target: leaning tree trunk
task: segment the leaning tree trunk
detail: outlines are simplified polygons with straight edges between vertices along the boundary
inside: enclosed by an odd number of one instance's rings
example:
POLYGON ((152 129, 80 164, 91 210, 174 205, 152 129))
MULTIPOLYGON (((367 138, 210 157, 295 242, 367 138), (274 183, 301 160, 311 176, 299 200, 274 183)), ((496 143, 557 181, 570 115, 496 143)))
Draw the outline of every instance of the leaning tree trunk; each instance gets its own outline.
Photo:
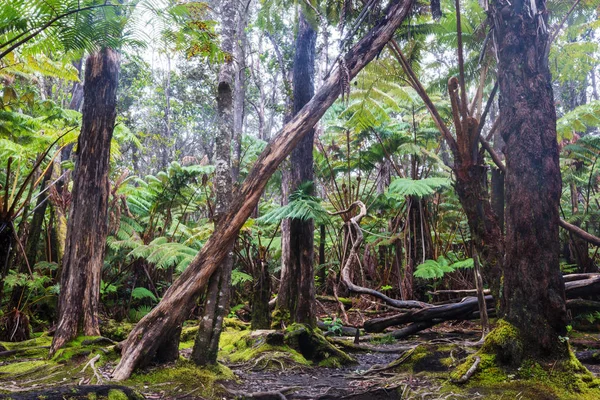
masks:
POLYGON ((567 322, 564 285, 559 266, 559 203, 562 187, 556 129, 556 116, 548 60, 549 33, 547 26, 546 0, 528 1, 517 0, 507 5, 499 0, 490 5, 498 51, 498 79, 500 91, 499 105, 500 131, 506 145, 506 250, 505 254, 502 307, 505 319, 519 329, 525 343, 523 350, 526 356, 552 358, 566 357, 569 346, 558 338, 565 335, 567 322))
POLYGON ((219 223, 217 228, 199 253, 182 274, 167 291, 159 304, 137 324, 123 344, 122 357, 113 374, 113 378, 117 380, 126 379, 140 363, 152 357, 166 336, 176 328, 185 318, 210 277, 228 253, 229 246, 233 243, 239 230, 254 210, 270 177, 295 146, 315 125, 340 94, 342 77, 347 73, 347 78, 352 78, 380 52, 406 17, 413 5, 413 0, 396 0, 390 4, 382 20, 344 56, 346 68, 344 72, 336 68, 310 102, 284 126, 278 135, 267 147, 258 159, 228 210, 219 223))
MULTIPOLYGON (((214 185, 216 189, 215 221, 217 225, 231 202, 232 171, 231 158, 231 144, 234 134, 234 75, 235 71, 232 57, 227 57, 220 68, 218 79, 217 105, 218 109, 218 133, 215 139, 215 148, 216 168, 214 185)), ((221 263, 221 268, 211 276, 204 304, 204 311, 191 356, 192 360, 199 365, 215 364, 217 360, 218 345, 224 318, 228 312, 233 261, 233 243, 228 245, 227 253, 221 263)), ((233 0, 226 0, 221 3, 222 38, 221 49, 225 54, 233 54, 235 33, 236 11, 233 0)))
MULTIPOLYGON (((307 324, 314 327, 316 323, 314 306, 315 302, 314 271, 314 220, 291 219, 289 223, 289 238, 285 242, 289 248, 288 252, 289 262, 285 275, 283 275, 277 299, 277 308, 281 323, 287 324, 295 322, 307 324)), ((297 114, 312 97, 314 93, 314 71, 316 32, 306 19, 303 12, 300 11, 293 74, 293 113, 297 114)), ((291 157, 291 191, 295 191, 304 182, 314 180, 313 155, 314 129, 310 129, 293 151, 291 157)))
POLYGON ((98 310, 101 269, 104 257, 105 244, 108 231, 107 214, 109 191, 109 169, 110 147, 116 116, 116 94, 119 71, 119 57, 117 52, 111 49, 105 48, 89 56, 86 62, 84 94, 83 121, 77 149, 78 155, 74 179, 70 217, 68 221, 66 245, 61 278, 61 290, 59 298, 59 320, 50 351, 52 355, 68 341, 77 336, 79 324, 83 323, 83 332, 87 335, 99 335, 98 310))

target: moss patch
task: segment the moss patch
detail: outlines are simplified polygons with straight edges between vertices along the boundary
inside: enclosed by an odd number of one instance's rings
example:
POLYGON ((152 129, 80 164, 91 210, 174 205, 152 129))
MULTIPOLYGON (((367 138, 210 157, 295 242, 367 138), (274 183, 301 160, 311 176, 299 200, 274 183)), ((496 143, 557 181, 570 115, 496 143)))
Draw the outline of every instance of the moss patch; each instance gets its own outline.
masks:
POLYGON ((7 374, 12 374, 16 375, 21 374, 26 374, 46 365, 47 361, 39 360, 37 361, 29 361, 17 362, 1 366, 0 367, 0 376, 7 374))
POLYGON ((148 389, 153 390, 153 386, 168 393, 178 392, 181 391, 185 392, 200 388, 202 388, 194 393, 194 396, 215 397, 222 394, 215 383, 222 380, 230 380, 235 379, 235 375, 225 366, 218 364, 214 366, 204 367, 199 367, 191 362, 180 359, 174 364, 153 368, 141 373, 136 373, 128 380, 123 383, 129 386, 133 386, 142 389, 148 389))
POLYGON ((135 324, 127 322, 118 322, 109 318, 101 323, 100 329, 102 336, 106 337, 118 342, 125 340, 135 325, 135 324))
POLYGON ((480 363, 475 373, 464 386, 459 386, 448 383, 445 389, 455 392, 457 390, 469 393, 479 393, 484 395, 486 399, 514 398, 518 396, 522 399, 538 399, 591 400, 600 398, 600 380, 594 378, 592 374, 577 360, 571 351, 567 360, 550 361, 552 360, 537 361, 526 357, 524 349, 518 329, 504 321, 499 321, 497 328, 489 334, 481 350, 475 354, 470 356, 450 374, 451 380, 457 380, 465 374, 473 364, 476 357, 480 357, 480 363))
POLYGON ((117 355, 115 352, 108 350, 113 348, 113 346, 108 346, 104 343, 94 343, 94 341, 100 337, 86 336, 80 336, 66 344, 53 355, 52 361, 59 363, 65 363, 69 361, 73 361, 77 363, 85 361, 92 354, 100 354, 101 356, 100 362, 96 363, 99 365, 107 361, 116 359, 117 355))
POLYGON ((333 345, 322 335, 318 329, 314 329, 302 324, 292 324, 286 330, 284 337, 284 343, 289 346, 298 351, 307 359, 323 367, 333 367, 338 368, 343 365, 355 364, 357 360, 333 345))
POLYGON ((128 400, 129 398, 123 391, 116 389, 110 389, 108 393, 108 400, 128 400))
POLYGON ((227 330, 221 334, 220 343, 220 357, 234 363, 245 362, 255 362, 257 366, 264 367, 283 367, 294 364, 307 365, 311 363, 303 357, 299 352, 284 344, 274 344, 268 337, 275 331, 253 331, 245 330, 241 331, 233 330, 227 330))
POLYGON ((456 366, 459 360, 465 357, 467 353, 463 348, 455 345, 446 345, 420 344, 413 349, 405 352, 397 359, 387 366, 397 372, 426 373, 429 375, 438 375, 442 376, 456 366))

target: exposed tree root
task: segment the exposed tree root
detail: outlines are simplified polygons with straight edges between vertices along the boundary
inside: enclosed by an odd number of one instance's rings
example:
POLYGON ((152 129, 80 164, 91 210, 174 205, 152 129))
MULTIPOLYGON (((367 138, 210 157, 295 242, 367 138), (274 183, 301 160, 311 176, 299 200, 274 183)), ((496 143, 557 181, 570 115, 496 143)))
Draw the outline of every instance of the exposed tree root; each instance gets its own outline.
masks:
POLYGON ((476 356, 472 365, 467 371, 466 373, 462 375, 459 379, 453 380, 451 381, 454 383, 459 384, 463 384, 467 382, 473 375, 476 371, 478 366, 481 361, 480 357, 476 356))

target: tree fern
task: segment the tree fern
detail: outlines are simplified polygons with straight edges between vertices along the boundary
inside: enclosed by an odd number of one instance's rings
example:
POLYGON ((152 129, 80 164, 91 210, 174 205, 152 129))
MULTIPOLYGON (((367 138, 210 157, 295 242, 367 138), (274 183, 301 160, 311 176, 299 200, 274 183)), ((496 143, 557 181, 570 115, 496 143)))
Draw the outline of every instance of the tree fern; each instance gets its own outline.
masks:
POLYGON ((388 189, 388 196, 398 199, 402 199, 406 196, 413 196, 421 198, 429 196, 443 188, 447 188, 451 186, 451 181, 447 178, 429 177, 431 178, 425 178, 418 180, 414 180, 406 178, 398 178, 392 181, 388 189))
POLYGON ((329 215, 326 210, 321 206, 321 199, 309 194, 313 191, 313 182, 305 182, 299 186, 299 188, 290 195, 289 204, 277 208, 266 214, 258 220, 264 223, 278 223, 282 220, 288 218, 293 219, 308 220, 312 219, 319 223, 324 223, 329 220, 329 215))
POLYGON ((571 139, 574 132, 584 133, 589 129, 600 127, 600 101, 596 100, 578 107, 562 116, 557 122, 557 131, 559 139, 571 139))
POLYGON ((446 273, 450 273, 463 268, 473 268, 473 258, 453 262, 445 257, 441 256, 436 260, 426 260, 423 264, 418 265, 414 273, 415 277, 426 279, 438 279, 443 277, 446 273))

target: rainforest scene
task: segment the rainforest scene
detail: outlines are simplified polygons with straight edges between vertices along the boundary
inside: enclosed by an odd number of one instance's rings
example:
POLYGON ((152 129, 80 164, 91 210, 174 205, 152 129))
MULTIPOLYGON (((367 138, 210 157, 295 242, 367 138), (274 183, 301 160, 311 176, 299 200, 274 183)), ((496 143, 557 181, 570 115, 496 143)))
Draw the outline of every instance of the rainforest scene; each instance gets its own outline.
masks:
POLYGON ((492 399, 600 400, 600 3, 595 0, 0 0, 0 399, 29 400, 97 399, 426 400, 492 399))

